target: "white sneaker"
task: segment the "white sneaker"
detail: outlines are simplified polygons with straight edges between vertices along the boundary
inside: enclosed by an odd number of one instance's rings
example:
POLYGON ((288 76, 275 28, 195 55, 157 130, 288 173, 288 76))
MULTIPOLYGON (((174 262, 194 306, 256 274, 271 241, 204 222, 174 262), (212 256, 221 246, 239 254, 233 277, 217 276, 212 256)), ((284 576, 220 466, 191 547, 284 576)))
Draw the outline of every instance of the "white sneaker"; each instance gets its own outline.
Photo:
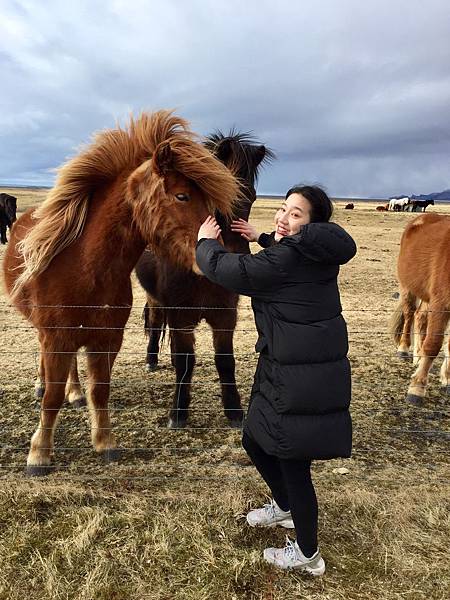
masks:
POLYGON ((264 504, 263 508, 251 510, 246 517, 247 523, 252 527, 274 527, 278 525, 292 530, 295 527, 291 515, 291 511, 282 511, 273 499, 269 504, 264 504))
POLYGON ((298 570, 302 570, 316 576, 321 576, 325 571, 325 563, 320 554, 319 550, 310 558, 305 557, 301 551, 296 541, 292 542, 287 536, 286 541, 286 546, 283 548, 265 548, 263 555, 265 560, 270 563, 280 568, 289 570, 293 569, 298 570))

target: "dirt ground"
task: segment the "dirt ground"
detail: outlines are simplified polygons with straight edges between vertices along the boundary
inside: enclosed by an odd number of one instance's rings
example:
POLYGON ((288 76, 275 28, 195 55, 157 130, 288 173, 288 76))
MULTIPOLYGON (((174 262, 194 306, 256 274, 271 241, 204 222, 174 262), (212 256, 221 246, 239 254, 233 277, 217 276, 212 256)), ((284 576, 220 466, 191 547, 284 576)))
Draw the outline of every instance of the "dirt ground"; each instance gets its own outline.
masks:
MULTIPOLYGON (((11 307, 2 288, 0 298, 0 477, 0 523, 3 533, 0 543, 0 598, 88 598, 308 598, 320 600, 450 598, 450 561, 447 550, 450 539, 449 398, 440 391, 437 371, 432 374, 427 402, 420 408, 406 403, 405 396, 413 366, 397 358, 388 323, 397 302, 395 268, 401 234, 406 223, 416 214, 376 212, 374 203, 354 200, 355 210, 344 210, 345 200, 336 202, 334 220, 348 230, 358 244, 358 255, 342 269, 339 280, 344 316, 348 324, 353 381, 354 452, 352 458, 314 464, 314 474, 320 506, 320 540, 328 571, 324 579, 311 581, 303 576, 276 572, 261 561, 261 551, 267 544, 283 543, 284 531, 248 531, 242 521, 245 510, 263 500, 267 492, 240 448, 240 432, 228 428, 223 413, 210 333, 205 323, 197 332, 197 364, 194 376, 190 420, 187 430, 168 430, 166 425, 174 381, 168 346, 163 347, 160 370, 150 374, 145 371, 145 340, 141 317, 144 293, 134 277, 134 303, 121 351, 114 367, 111 402, 113 429, 124 452, 121 463, 105 466, 91 448, 87 411, 63 407, 55 438, 55 461, 59 469, 44 481, 26 478, 23 472, 30 438, 40 419, 32 389, 38 362, 37 335, 11 307)), ((241 297, 235 341, 238 386, 246 406, 256 361, 254 349, 256 334, 249 300, 241 297)), ((269 231, 278 200, 257 199, 250 220, 261 230, 269 231)), ((43 197, 43 191, 15 190, 20 211, 43 197)), ((440 205, 427 210, 450 213, 450 206, 440 205)), ((0 261, 6 247, 0 246, 0 261)), ((84 378, 84 358, 80 361, 84 378)))

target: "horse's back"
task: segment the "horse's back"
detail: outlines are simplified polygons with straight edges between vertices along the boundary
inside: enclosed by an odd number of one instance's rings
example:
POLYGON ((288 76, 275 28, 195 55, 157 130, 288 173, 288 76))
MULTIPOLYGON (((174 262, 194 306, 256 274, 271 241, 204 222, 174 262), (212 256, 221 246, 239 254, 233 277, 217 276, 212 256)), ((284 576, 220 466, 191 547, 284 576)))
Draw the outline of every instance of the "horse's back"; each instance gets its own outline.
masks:
POLYGON ((406 226, 402 236, 401 245, 402 246, 414 243, 415 245, 420 244, 429 245, 439 243, 446 235, 450 230, 450 216, 433 213, 424 213, 414 219, 406 226))
MULTIPOLYGON (((87 238, 95 236, 96 232, 87 226, 80 237, 54 257, 45 270, 26 281, 14 296, 13 302, 17 309, 38 328, 52 326, 56 323, 70 327, 76 325, 107 327, 109 321, 114 320, 114 324, 121 328, 126 322, 129 311, 115 311, 114 315, 109 315, 108 310, 87 310, 84 306, 131 306, 132 296, 130 276, 114 269, 114 264, 109 270, 105 267, 101 277, 96 277, 89 269, 94 253, 88 253, 89 247, 86 243, 87 238), (31 311, 29 305, 41 308, 31 311)), ((34 208, 26 211, 15 223, 11 235, 11 241, 6 252, 3 267, 6 290, 10 296, 16 280, 23 269, 21 257, 16 247, 37 222, 32 216, 34 208)))
POLYGON ((406 227, 402 236, 397 268, 400 283, 421 299, 429 301, 436 288, 446 288, 450 297, 450 217, 433 213, 428 214, 424 213, 411 221, 406 227))

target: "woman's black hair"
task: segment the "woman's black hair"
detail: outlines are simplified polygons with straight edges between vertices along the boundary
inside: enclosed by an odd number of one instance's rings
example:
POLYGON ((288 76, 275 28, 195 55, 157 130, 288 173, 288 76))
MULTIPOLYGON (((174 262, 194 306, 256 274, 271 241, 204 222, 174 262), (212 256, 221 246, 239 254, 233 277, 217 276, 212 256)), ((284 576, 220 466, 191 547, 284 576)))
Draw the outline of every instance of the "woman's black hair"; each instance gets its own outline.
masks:
POLYGON ((286 200, 291 194, 296 193, 300 194, 310 203, 311 207, 310 222, 328 222, 332 216, 333 210, 332 202, 324 190, 318 186, 296 185, 288 190, 285 197, 286 200))

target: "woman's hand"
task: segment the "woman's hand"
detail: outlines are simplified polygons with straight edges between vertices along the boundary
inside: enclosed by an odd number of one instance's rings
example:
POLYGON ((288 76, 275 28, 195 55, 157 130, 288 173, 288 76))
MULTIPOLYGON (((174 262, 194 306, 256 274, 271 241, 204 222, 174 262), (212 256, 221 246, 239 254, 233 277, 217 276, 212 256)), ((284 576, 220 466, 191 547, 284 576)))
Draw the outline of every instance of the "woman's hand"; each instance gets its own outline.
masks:
POLYGON ((214 217, 210 215, 206 219, 199 229, 198 234, 198 240, 205 238, 210 239, 218 239, 220 235, 221 230, 214 217))
POLYGON ((255 227, 243 219, 239 219, 231 222, 231 230, 240 234, 245 240, 252 242, 256 242, 259 238, 260 234, 255 227))

